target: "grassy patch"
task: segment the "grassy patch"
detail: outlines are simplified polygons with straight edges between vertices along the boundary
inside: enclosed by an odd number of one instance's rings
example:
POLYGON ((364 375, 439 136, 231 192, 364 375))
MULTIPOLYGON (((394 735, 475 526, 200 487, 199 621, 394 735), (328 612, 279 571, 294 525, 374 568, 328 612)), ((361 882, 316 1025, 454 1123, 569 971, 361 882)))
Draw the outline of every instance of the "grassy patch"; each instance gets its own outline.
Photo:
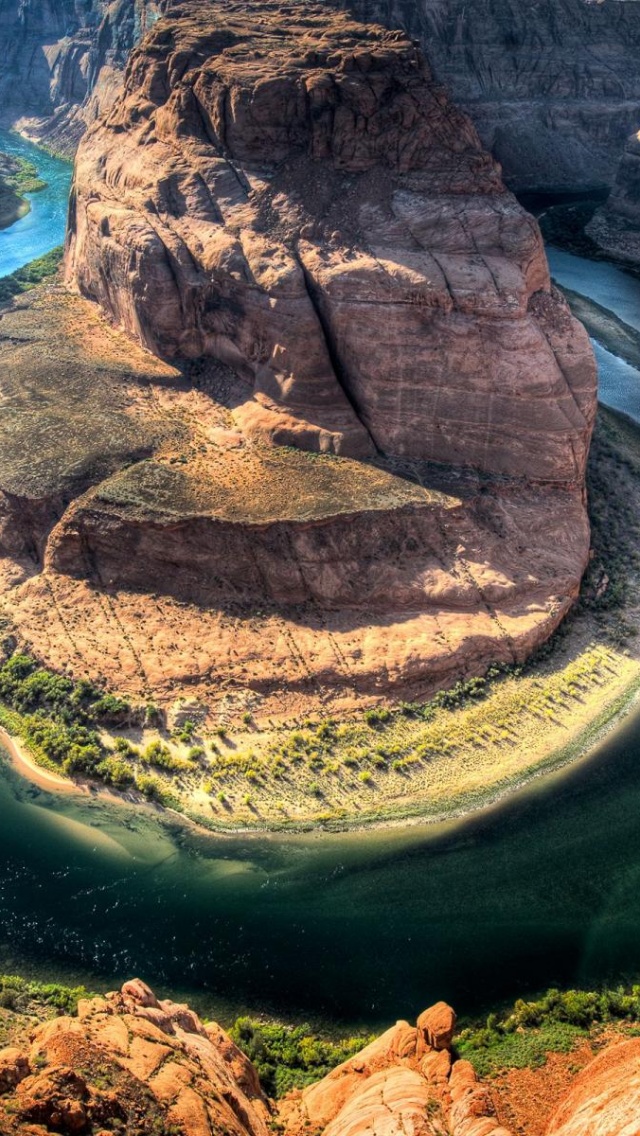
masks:
POLYGON ((484 1024, 463 1029, 454 1040, 458 1055, 471 1061, 480 1077, 490 1076, 506 1068, 534 1068, 543 1065, 549 1052, 570 1052, 578 1040, 598 1027, 613 1023, 631 1024, 640 1020, 640 985, 628 989, 623 987, 593 991, 550 989, 541 999, 530 1001, 518 1000, 510 1010, 502 1014, 491 1013, 484 1024))
POLYGON ((62 259, 63 249, 61 245, 48 253, 32 261, 8 276, 0 278, 0 304, 6 303, 17 296, 56 276, 62 259))

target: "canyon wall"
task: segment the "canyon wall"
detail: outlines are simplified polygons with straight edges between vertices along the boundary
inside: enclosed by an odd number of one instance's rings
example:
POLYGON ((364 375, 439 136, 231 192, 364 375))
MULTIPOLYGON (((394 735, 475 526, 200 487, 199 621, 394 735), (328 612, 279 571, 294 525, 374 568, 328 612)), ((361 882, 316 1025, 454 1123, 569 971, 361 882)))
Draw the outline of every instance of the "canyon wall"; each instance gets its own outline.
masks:
MULTIPOLYGON (((358 19, 406 29, 420 44, 437 78, 472 118, 485 145, 503 165, 506 180, 514 189, 612 184, 626 136, 640 126, 640 80, 635 63, 640 42, 640 12, 637 4, 616 0, 549 0, 524 8, 518 0, 449 0, 342 0, 358 19)), ((175 7, 173 0, 92 0, 83 7, 69 0, 0 0, 0 31, 9 50, 0 72, 0 101, 5 121, 18 121, 32 133, 59 147, 72 149, 97 107, 111 100, 128 52, 160 8, 175 7)))
POLYGON ((101 108, 108 104, 118 86, 129 51, 159 12, 157 0, 89 0, 82 4, 74 0, 0 0, 0 40, 3 50, 0 66, 0 124, 18 128, 30 137, 62 153, 72 154, 86 126, 101 108))

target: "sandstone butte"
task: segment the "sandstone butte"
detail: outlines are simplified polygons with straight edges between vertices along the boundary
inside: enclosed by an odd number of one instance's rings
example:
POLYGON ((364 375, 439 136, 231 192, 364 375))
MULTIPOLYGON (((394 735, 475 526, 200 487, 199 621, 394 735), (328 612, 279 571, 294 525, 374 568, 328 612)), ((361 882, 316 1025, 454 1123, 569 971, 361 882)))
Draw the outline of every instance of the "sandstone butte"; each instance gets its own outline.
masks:
POLYGON ((122 689, 167 701, 185 686, 212 705, 223 690, 257 690, 270 710, 287 710, 297 698, 335 697, 347 705, 362 694, 423 693, 500 661, 521 660, 550 635, 575 599, 590 547, 583 478, 596 405, 596 371, 587 336, 552 286, 537 225, 510 194, 467 117, 453 105, 406 34, 359 23, 322 5, 245 2, 172 4, 130 56, 122 92, 86 134, 77 152, 66 252, 66 284, 20 300, 1 314, 0 339, 5 413, 0 424, 0 546, 6 610, 18 639, 30 642, 50 665, 108 678, 122 689))
MULTIPOLYGON (((188 1006, 158 1000, 148 986, 137 979, 125 983, 121 992, 79 1002, 78 1018, 62 1016, 37 1026, 26 1049, 11 1047, 0 1050, 0 1130, 4 1136, 99 1135, 122 1129, 135 1136, 169 1131, 177 1136, 265 1136, 274 1131, 291 1136, 516 1136, 496 1119, 490 1082, 479 1082, 469 1061, 457 1059, 451 1047, 455 1023, 455 1012, 442 1001, 420 1015, 415 1025, 401 1020, 322 1080, 275 1102, 265 1096, 253 1065, 218 1024, 204 1024, 188 1006)), ((579 1075, 549 1121, 545 1136, 637 1136, 640 1129, 639 1039, 608 1046, 579 1075)))

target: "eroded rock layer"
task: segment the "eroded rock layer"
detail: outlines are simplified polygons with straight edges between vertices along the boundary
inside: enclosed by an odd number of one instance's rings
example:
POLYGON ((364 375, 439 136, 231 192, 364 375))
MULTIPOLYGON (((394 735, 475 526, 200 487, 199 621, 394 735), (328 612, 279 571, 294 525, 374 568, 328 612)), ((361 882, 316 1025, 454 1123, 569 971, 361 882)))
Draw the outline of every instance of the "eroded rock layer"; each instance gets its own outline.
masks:
POLYGON ((491 473, 581 484, 594 412, 595 373, 587 338, 551 285, 537 225, 505 190, 497 167, 483 150, 472 126, 435 83, 419 52, 403 34, 357 24, 321 5, 282 9, 278 4, 183 5, 158 23, 129 61, 124 95, 84 139, 77 158, 67 253, 67 277, 123 327, 160 355, 176 358, 213 357, 232 367, 254 395, 235 411, 239 427, 251 437, 359 457, 375 452, 468 466, 491 473))

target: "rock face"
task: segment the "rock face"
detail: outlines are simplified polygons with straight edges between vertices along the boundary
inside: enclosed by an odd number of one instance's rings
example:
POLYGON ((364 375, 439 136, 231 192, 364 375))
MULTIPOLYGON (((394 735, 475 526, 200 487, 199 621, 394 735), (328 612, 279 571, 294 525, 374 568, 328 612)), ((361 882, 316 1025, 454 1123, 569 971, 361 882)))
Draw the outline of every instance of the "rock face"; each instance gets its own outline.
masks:
POLYGON ((576 1079, 570 1091, 551 1119, 546 1136, 637 1136, 640 1132, 640 1039, 636 1039, 609 1046, 588 1065, 576 1079))
POLYGON ((605 205, 596 212, 586 231, 607 256, 635 266, 640 265, 640 134, 634 133, 627 142, 617 173, 616 181, 605 205))
POLYGON ((275 1129, 288 1136, 311 1132, 319 1136, 363 1136, 367 1133, 413 1132, 417 1136, 440 1136, 445 1130, 453 1136, 510 1136, 497 1124, 487 1089, 477 1081, 469 1062, 453 1060, 449 1047, 456 1015, 443 1003, 422 1015, 450 1040, 435 1047, 428 1026, 399 1022, 363 1051, 304 1092, 295 1092, 276 1105, 265 1097, 253 1066, 217 1024, 204 1025, 189 1007, 159 1000, 140 979, 125 983, 121 992, 80 1003, 78 1018, 61 1017, 37 1028, 28 1054, 11 1047, 0 1051, 0 1127, 4 1136, 91 1133, 121 1129, 141 1134, 170 1131, 178 1136, 266 1136, 275 1129))
POLYGON ((128 65, 123 96, 82 142, 76 164, 67 252, 67 278, 155 353, 172 358, 211 356, 233 368, 255 396, 235 413, 240 428, 251 437, 359 457, 374 453, 477 467, 485 472, 567 483, 581 483, 594 411, 594 370, 586 337, 551 286, 537 225, 504 189, 497 167, 483 150, 469 121, 451 106, 416 50, 402 34, 359 25, 320 6, 283 10, 276 4, 229 4, 209 9, 191 3, 157 24, 128 65))
POLYGON ((518 0, 363 0, 339 0, 360 19, 380 21, 391 27, 402 26, 419 41, 438 79, 446 86, 454 100, 469 113, 484 143, 502 164, 507 183, 515 189, 545 189, 612 184, 627 134, 640 126, 640 78, 637 62, 640 39, 640 6, 617 0, 544 0, 534 5, 524 5, 518 0))
POLYGON ((468 119, 452 106, 405 34, 357 24, 326 6, 191 2, 157 23, 130 59, 124 92, 87 133, 78 153, 66 261, 68 280, 95 303, 57 287, 23 298, 0 315, 3 411, 0 427, 0 571, 15 634, 32 642, 54 668, 73 635, 75 665, 92 676, 115 651, 117 682, 166 692, 206 680, 206 699, 232 685, 272 694, 277 690, 422 694, 500 661, 520 661, 548 637, 575 600, 590 548, 583 475, 595 410, 595 367, 586 334, 551 287, 537 225, 507 192, 468 119), (179 605, 156 633, 158 595, 179 605), (98 644, 88 641, 108 610, 115 621, 98 644))
POLYGON ((94 117, 98 106, 107 104, 118 81, 130 49, 159 11, 157 0, 88 0, 81 4, 71 0, 0 0, 0 39, 3 45, 3 56, 0 66, 0 115, 3 124, 16 126, 31 137, 61 152, 72 153, 88 121, 94 117))

